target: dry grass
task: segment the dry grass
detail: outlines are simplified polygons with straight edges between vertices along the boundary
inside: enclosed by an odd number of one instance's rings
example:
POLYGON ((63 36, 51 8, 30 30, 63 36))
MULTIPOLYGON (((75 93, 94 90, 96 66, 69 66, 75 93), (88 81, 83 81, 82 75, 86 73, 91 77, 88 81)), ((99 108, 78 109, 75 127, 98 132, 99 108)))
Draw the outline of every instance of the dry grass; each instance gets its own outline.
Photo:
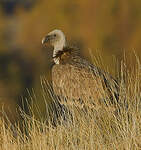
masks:
MULTIPOLYGON (((0 120, 0 150, 63 150, 108 150, 137 150, 141 149, 141 83, 141 73, 139 63, 136 69, 136 73, 132 74, 128 74, 126 71, 126 85, 121 79, 120 92, 120 101, 125 100, 125 106, 120 106, 120 112, 116 113, 107 109, 107 106, 102 105, 101 108, 94 110, 87 110, 80 109, 74 106, 70 108, 73 118, 73 122, 69 118, 64 121, 63 119, 58 123, 55 121, 57 123, 57 127, 53 127, 51 118, 49 122, 44 119, 37 119, 32 113, 32 117, 27 116, 24 112, 20 112, 23 118, 23 132, 21 132, 18 125, 13 126, 8 123, 6 124, 2 117, 0 120)), ((51 103, 48 107, 47 101, 49 94, 53 101, 51 102, 56 101, 56 97, 52 94, 52 90, 46 84, 45 80, 42 80, 42 96, 45 102, 46 107, 46 113, 45 117, 50 118, 54 115, 53 119, 58 117, 57 116, 54 111, 50 111, 55 108, 51 103)), ((121 76, 123 76, 124 69, 123 68, 121 76)), ((32 96, 31 99, 35 98, 37 96, 32 96)))

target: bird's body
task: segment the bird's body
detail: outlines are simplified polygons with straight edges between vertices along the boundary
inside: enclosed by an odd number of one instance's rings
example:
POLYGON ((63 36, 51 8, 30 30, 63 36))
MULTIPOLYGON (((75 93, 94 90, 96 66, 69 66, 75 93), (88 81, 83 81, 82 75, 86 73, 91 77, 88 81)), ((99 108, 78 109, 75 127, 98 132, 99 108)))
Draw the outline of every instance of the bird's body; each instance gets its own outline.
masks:
MULTIPOLYGON (((101 70, 100 69, 81 57, 77 54, 77 50, 75 50, 75 48, 68 47, 66 46, 66 42, 65 40, 65 44, 60 46, 57 51, 54 44, 55 53, 53 53, 53 58, 55 63, 52 69, 52 78, 53 88, 56 95, 60 97, 61 101, 64 102, 64 101, 68 104, 74 104, 80 107, 86 106, 90 107, 94 107, 102 101, 104 101, 107 99, 113 99, 117 98, 118 92, 118 86, 116 81, 107 73, 101 70)), ((57 32, 50 32, 53 33, 49 35, 56 34, 57 36, 58 32, 57 32)), ((46 39, 43 39, 43 44, 45 40, 46 39)))
POLYGON ((60 54, 58 53, 59 64, 55 64, 52 69, 52 79, 54 92, 61 98, 64 103, 67 98, 67 104, 74 104, 81 107, 81 106, 86 105, 90 107, 96 106, 98 104, 106 98, 108 99, 113 97, 114 99, 114 94, 115 92, 117 96, 117 82, 108 74, 104 72, 97 67, 93 65, 75 53, 74 55, 73 52, 73 48, 65 48, 60 54))

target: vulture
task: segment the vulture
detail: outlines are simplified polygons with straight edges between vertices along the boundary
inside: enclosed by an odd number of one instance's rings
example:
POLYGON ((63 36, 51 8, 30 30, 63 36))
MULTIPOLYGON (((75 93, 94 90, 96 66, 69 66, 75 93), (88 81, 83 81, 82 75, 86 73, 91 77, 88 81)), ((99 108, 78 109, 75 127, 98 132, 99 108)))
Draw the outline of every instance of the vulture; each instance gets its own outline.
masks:
POLYGON ((68 46, 65 35, 64 34, 61 30, 55 29, 47 34, 42 40, 42 44, 44 45, 49 44, 54 47, 53 54, 53 58, 54 64, 52 68, 52 84, 55 95, 56 95, 60 98, 61 104, 74 105, 75 105, 82 108, 85 106, 92 108, 93 108, 101 104, 102 102, 107 103, 113 104, 114 102, 118 100, 118 84, 116 80, 110 75, 80 56, 78 52, 79 50, 76 48, 68 46))

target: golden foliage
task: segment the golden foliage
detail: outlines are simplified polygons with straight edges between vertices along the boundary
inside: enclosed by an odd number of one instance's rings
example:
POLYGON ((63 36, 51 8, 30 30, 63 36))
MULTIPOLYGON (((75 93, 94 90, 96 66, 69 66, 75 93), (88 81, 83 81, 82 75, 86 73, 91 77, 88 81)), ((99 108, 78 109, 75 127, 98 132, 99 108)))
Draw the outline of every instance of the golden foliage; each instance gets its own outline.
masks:
MULTIPOLYGON (((41 42, 42 37, 50 31, 56 28, 63 30, 69 41, 74 44, 81 48, 85 57, 90 57, 89 53, 90 49, 92 55, 99 59, 99 53, 102 53, 102 63, 98 64, 99 67, 104 68, 108 66, 108 72, 117 77, 118 72, 117 68, 124 57, 124 51, 126 51, 126 59, 127 69, 133 74, 135 74, 134 69, 136 65, 136 59, 132 52, 135 51, 140 60, 141 54, 141 46, 140 42, 141 36, 141 8, 140 10, 141 1, 137 0, 132 1, 124 0, 115 1, 111 0, 105 1, 100 1, 96 0, 90 1, 83 0, 79 1, 71 1, 61 0, 63 1, 55 0, 42 0, 37 2, 30 10, 26 11, 20 6, 17 5, 15 13, 13 16, 5 16, 2 10, 2 4, 0 7, 0 54, 1 58, 0 67, 0 85, 4 86, 5 90, 0 89, 0 96, 10 97, 12 92, 12 95, 20 95, 23 88, 27 88, 27 86, 23 84, 24 72, 27 76, 30 74, 32 79, 35 79, 32 85, 38 92, 39 76, 49 72, 49 68, 47 65, 52 61, 46 57, 52 51, 49 51, 46 56, 42 50, 48 51, 49 50, 42 47, 41 42), (14 64, 12 63, 16 58, 12 56, 17 56, 17 52, 24 56, 19 62, 31 62, 21 66, 17 66, 20 68, 15 67, 20 63, 14 64), (113 60, 113 55, 118 61, 118 66, 113 60), (13 55, 5 58, 10 53, 13 55), (18 49, 18 51, 13 51, 18 49), (1 55, 4 53, 6 55, 1 55), (98 53, 95 51, 98 50, 98 53), (24 68, 28 68, 27 70, 24 68)), ((12 99, 16 99, 18 97, 12 97, 12 99)), ((7 103, 4 99, 1 101, 7 103)), ((95 62, 94 58, 92 61, 95 62)))

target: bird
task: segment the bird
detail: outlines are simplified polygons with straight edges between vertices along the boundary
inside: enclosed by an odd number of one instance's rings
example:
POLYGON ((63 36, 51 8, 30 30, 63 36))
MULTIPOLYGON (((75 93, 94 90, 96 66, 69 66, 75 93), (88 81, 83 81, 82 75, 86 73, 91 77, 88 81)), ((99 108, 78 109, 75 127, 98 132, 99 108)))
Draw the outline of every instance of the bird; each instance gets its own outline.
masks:
POLYGON ((47 34, 47 35, 43 37, 42 42, 43 45, 49 45, 53 46, 53 57, 54 64, 52 68, 52 84, 55 95, 56 95, 61 98, 60 99, 61 104, 70 105, 74 105, 79 107, 82 108, 85 106, 89 108, 93 108, 97 107, 103 103, 108 103, 112 104, 116 101, 118 100, 119 92, 119 86, 117 81, 108 73, 104 71, 81 56, 79 54, 80 49, 77 48, 69 45, 67 42, 65 35, 61 30, 57 29, 55 29, 47 34))

